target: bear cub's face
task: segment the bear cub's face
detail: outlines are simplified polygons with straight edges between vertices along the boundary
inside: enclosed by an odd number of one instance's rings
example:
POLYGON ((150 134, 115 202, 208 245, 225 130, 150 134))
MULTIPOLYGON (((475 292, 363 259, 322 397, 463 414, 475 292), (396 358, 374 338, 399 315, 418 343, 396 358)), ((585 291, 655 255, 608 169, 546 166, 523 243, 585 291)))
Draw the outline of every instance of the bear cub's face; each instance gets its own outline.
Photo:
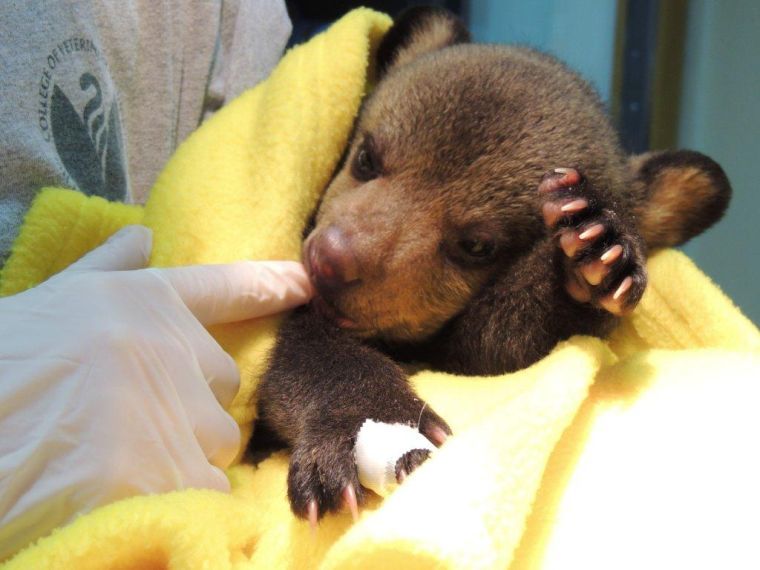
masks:
MULTIPOLYGON (((498 282, 502 297, 519 284, 513 279, 520 267, 532 267, 534 283, 555 276, 568 292, 565 271, 554 271, 552 256, 541 257, 556 236, 543 219, 544 198, 538 190, 544 176, 561 167, 578 170, 617 219, 636 234, 632 239, 642 251, 681 244, 719 220, 730 201, 730 184, 720 166, 706 156, 690 151, 657 151, 627 158, 620 149, 618 136, 597 93, 585 80, 554 58, 526 48, 470 44, 463 24, 444 9, 413 9, 388 32, 378 49, 379 83, 363 103, 342 165, 327 189, 316 216, 316 226, 304 244, 303 259, 318 293, 313 304, 340 326, 358 337, 409 343, 426 339, 467 308, 475 296, 498 282)), ((554 284, 544 284, 549 296, 555 294, 554 284)), ((568 298, 542 300, 546 303, 568 302, 568 298)), ((622 265, 631 261, 632 251, 626 252, 622 265)))
POLYGON ((462 309, 493 272, 495 263, 510 247, 520 247, 527 230, 513 236, 503 214, 508 207, 507 193, 496 187, 488 188, 487 179, 513 182, 488 155, 489 134, 487 124, 499 110, 488 108, 469 93, 465 80, 449 84, 446 76, 438 77, 433 70, 421 70, 433 83, 422 82, 416 74, 395 75, 381 82, 361 113, 345 164, 330 185, 317 215, 317 226, 305 243, 305 260, 322 303, 333 310, 339 324, 361 336, 377 336, 397 340, 414 340, 430 335, 462 309), (481 108, 481 122, 470 117, 474 105, 481 108), (461 101, 452 105, 452 97, 461 101))
POLYGON ((304 243, 304 260, 318 294, 315 304, 347 330, 361 337, 378 337, 399 342, 428 338, 459 312, 492 277, 546 233, 540 220, 536 189, 543 174, 552 166, 583 164, 585 170, 607 179, 611 171, 624 172, 615 140, 593 92, 573 74, 545 56, 528 51, 467 44, 439 49, 389 71, 363 105, 344 163, 327 190, 316 218, 316 227, 304 243), (569 114, 584 135, 564 139, 569 114))

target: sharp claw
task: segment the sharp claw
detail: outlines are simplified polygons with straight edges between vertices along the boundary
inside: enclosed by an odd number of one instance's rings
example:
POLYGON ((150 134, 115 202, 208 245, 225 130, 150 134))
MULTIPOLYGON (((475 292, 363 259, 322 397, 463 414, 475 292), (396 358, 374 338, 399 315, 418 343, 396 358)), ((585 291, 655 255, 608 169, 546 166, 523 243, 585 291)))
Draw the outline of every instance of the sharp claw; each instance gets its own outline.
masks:
POLYGON ((432 443, 439 447, 444 444, 447 440, 449 436, 443 429, 437 426, 434 426, 425 431, 428 432, 425 434, 432 443))
POLYGON ((605 252, 600 258, 600 259, 605 265, 609 265, 618 259, 623 252, 623 248, 620 244, 616 244, 605 252))
POLYGON ((577 170, 570 168, 555 168, 553 173, 562 175, 559 181, 562 186, 572 186, 579 183, 581 181, 581 177, 577 170))
POLYGON ((359 511, 358 504, 354 487, 352 484, 348 484, 343 490, 342 492, 344 504, 347 505, 351 513, 354 522, 357 522, 359 519, 359 511))
POLYGON ((578 237, 579 239, 584 241, 595 238, 604 233, 605 227, 601 224, 595 224, 583 231, 578 237))
POLYGON ((543 205, 542 210, 545 225, 552 228, 564 217, 578 213, 588 207, 588 201, 584 199, 575 199, 563 205, 557 202, 547 202, 543 205))
POLYGON ((613 314, 618 316, 622 316, 629 313, 633 310, 632 306, 623 303, 622 298, 631 288, 634 282, 634 278, 628 275, 620 284, 614 293, 600 300, 600 303, 603 308, 613 314))
POLYGON ((633 279, 630 275, 623 280, 618 288, 615 292, 613 296, 613 300, 617 301, 630 289, 633 284, 633 279))
POLYGON ((566 188, 578 184, 581 180, 581 176, 575 169, 569 168, 556 168, 552 172, 545 175, 538 188, 539 192, 546 193, 555 191, 561 188, 566 188))
POLYGON ((587 200, 583 199, 576 199, 566 204, 561 207, 561 211, 565 213, 576 213, 584 209, 588 206, 587 200))
POLYGON ((311 530, 313 536, 315 537, 318 526, 318 505, 316 500, 312 498, 309 502, 307 506, 307 517, 311 530))

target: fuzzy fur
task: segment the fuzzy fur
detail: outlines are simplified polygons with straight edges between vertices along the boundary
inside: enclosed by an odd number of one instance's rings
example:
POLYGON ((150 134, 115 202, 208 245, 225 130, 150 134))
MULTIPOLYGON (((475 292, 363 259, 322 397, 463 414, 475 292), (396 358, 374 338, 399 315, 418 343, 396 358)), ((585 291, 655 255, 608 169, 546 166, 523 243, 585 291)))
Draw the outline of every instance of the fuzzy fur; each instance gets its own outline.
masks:
MULTIPOLYGON (((326 191, 303 251, 319 294, 313 303, 294 312, 285 322, 260 389, 260 423, 292 449, 288 489, 293 512, 307 517, 311 503, 317 503, 319 514, 340 508, 344 489, 351 484, 363 500, 353 460, 354 436, 365 419, 415 425, 433 441, 450 428, 414 394, 398 361, 407 358, 428 362, 439 369, 466 374, 495 374, 526 367, 546 355, 557 342, 575 334, 606 335, 616 323, 615 313, 633 308, 646 287, 646 249, 680 244, 720 218, 731 190, 721 168, 704 155, 684 151, 625 157, 600 99, 587 82, 554 58, 525 48, 468 44, 466 29, 450 13, 437 9, 416 9, 399 18, 378 51, 381 80, 364 103, 342 165, 326 191), (584 281, 583 267, 617 244, 623 253, 599 283, 584 281), (575 236, 600 223, 606 233, 572 256, 558 246, 558 237, 569 230, 575 236), (541 211, 548 201, 560 205, 579 197, 589 202, 582 212, 548 223, 541 211), (566 184, 557 181, 556 167, 569 167, 581 174, 566 184), (631 286, 610 306, 613 294, 627 277, 631 286)), ((408 472, 427 457, 415 452, 401 462, 408 472)))

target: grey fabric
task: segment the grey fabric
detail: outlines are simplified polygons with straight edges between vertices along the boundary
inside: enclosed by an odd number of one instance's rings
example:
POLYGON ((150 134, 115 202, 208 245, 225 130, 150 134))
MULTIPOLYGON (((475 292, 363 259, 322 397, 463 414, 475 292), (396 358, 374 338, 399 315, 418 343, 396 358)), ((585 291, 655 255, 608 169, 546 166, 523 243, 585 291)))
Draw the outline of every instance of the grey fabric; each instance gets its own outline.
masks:
POLYGON ((282 0, 236 0, 188 2, 165 0, 118 0, 67 2, 36 0, 3 1, 0 10, 0 265, 4 261, 28 207, 39 188, 50 185, 76 188, 86 194, 142 204, 157 175, 177 146, 196 128, 204 117, 266 76, 280 57, 292 29, 282 0))

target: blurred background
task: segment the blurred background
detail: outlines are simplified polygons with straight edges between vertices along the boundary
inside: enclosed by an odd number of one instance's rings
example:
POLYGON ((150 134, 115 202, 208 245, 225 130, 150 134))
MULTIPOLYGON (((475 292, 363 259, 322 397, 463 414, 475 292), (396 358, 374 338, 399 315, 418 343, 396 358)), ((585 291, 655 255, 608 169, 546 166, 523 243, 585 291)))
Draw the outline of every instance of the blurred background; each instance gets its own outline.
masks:
POLYGON ((760 194, 754 176, 756 168, 760 176, 760 45, 757 38, 760 28, 760 0, 749 0, 457 0, 420 2, 400 0, 354 2, 350 1, 287 0, 293 27, 292 45, 303 42, 349 10, 362 4, 393 15, 410 5, 431 4, 446 7, 463 17, 477 42, 527 44, 557 56, 590 80, 605 100, 618 127, 624 147, 632 153, 665 148, 688 148, 705 153, 721 164, 732 183, 734 194, 727 214, 720 223, 682 248, 733 299, 756 324, 760 324, 760 223, 760 194))

